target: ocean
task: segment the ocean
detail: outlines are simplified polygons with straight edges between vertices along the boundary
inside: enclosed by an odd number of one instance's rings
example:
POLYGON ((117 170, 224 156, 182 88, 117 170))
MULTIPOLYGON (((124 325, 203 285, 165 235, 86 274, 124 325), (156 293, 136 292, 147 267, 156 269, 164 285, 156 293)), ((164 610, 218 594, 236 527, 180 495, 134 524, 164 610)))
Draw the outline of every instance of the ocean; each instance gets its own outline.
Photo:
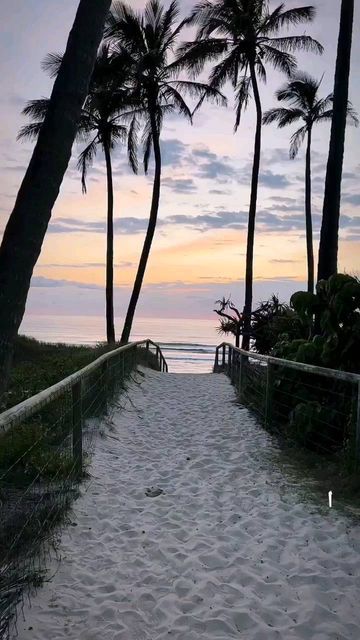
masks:
MULTIPOLYGON (((170 372, 197 373, 211 372, 214 363, 215 347, 225 339, 216 332, 217 319, 184 319, 136 318, 130 340, 134 341, 149 338, 160 345, 168 364, 170 372)), ((99 316, 76 316, 34 315, 27 314, 24 319, 20 329, 20 333, 48 342, 61 342, 69 344, 81 344, 94 345, 105 340, 104 327, 104 318, 99 316)), ((116 321, 117 338, 122 328, 121 320, 116 321)))

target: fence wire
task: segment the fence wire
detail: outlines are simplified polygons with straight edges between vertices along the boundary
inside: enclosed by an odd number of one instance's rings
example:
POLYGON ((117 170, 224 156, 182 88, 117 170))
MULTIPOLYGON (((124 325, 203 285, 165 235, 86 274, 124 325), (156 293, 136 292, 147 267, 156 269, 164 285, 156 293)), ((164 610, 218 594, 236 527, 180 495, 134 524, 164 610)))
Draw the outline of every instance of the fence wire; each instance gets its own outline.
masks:
POLYGON ((87 367, 80 379, 80 394, 74 393, 73 385, 64 385, 61 394, 43 403, 35 413, 5 430, 0 425, 0 640, 9 638, 11 622, 16 633, 16 614, 25 594, 30 592, 41 584, 45 577, 44 566, 50 547, 55 547, 61 526, 67 524, 72 503, 78 494, 79 480, 85 476, 101 421, 126 386, 126 381, 137 364, 144 364, 164 371, 167 367, 160 350, 148 341, 145 348, 136 344, 124 350, 119 349, 108 358, 101 357, 99 366, 87 367), (81 416, 80 429, 75 429, 76 416, 81 416), (77 456, 81 456, 80 472, 77 456))
POLYGON ((293 363, 242 351, 227 344, 222 344, 217 348, 214 370, 227 373, 238 392, 241 402, 253 410, 267 427, 280 433, 306 447, 320 454, 346 456, 347 462, 353 467, 359 467, 360 446, 360 376, 293 363))

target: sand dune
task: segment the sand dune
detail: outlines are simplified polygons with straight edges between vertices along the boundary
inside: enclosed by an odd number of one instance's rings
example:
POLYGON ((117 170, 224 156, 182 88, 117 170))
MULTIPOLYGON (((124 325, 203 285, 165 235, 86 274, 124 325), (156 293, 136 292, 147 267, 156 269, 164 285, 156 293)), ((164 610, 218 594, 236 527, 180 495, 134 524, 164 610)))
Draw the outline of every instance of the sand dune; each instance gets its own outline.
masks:
POLYGON ((358 523, 336 509, 336 491, 333 510, 328 508, 326 495, 320 498, 305 490, 277 465, 277 443, 259 426, 247 410, 236 405, 234 391, 225 376, 146 373, 132 386, 125 410, 116 413, 97 442, 91 470, 92 479, 75 505, 74 524, 62 535, 61 562, 52 581, 39 591, 18 621, 19 640, 228 640, 232 638, 251 640, 357 640, 360 636, 360 537, 358 523), (156 490, 157 496, 146 495, 146 489, 156 490))

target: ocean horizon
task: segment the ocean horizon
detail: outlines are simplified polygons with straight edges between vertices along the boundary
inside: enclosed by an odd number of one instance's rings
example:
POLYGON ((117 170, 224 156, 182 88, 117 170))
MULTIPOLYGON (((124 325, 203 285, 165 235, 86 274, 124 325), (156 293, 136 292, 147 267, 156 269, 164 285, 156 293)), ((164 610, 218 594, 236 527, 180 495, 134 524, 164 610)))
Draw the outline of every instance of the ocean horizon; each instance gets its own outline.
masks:
MULTIPOLYGON (((135 318, 131 339, 133 341, 149 338, 160 345, 168 364, 170 372, 192 373, 202 373, 211 372, 214 363, 215 347, 225 339, 217 333, 217 318, 211 319, 163 318, 135 318)), ((44 342, 57 343, 94 345, 106 341, 105 332, 105 320, 103 316, 71 316, 26 314, 18 332, 44 342)), ((119 339, 122 328, 122 319, 115 318, 115 327, 119 339)))

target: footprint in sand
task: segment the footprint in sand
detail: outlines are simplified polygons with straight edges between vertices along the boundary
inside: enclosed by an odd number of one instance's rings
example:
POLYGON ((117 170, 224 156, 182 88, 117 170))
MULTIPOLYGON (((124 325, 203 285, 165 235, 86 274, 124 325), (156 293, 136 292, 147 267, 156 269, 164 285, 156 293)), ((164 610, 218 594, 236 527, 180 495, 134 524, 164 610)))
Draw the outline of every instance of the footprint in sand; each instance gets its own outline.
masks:
POLYGON ((145 495, 152 498, 157 497, 162 494, 164 493, 162 489, 155 487, 150 487, 145 490, 145 495))

